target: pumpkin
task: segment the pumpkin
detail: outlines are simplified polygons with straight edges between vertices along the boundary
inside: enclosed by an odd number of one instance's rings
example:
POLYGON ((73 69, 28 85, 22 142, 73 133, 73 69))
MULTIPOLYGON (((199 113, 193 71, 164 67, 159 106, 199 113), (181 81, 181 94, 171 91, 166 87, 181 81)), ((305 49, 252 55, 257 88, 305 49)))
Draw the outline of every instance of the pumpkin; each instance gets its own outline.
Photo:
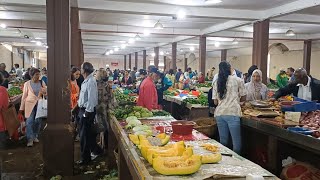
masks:
POLYGON ((202 164, 206 164, 217 163, 222 160, 222 157, 220 153, 215 153, 217 154, 202 155, 201 156, 201 160, 202 164))
POLYGON ((188 158, 192 156, 193 154, 193 148, 191 147, 187 147, 183 153, 183 155, 182 156, 186 158, 188 158))
POLYGON ((158 157, 153 159, 153 168, 159 173, 165 175, 185 175, 192 174, 196 172, 200 169, 201 165, 201 158, 198 156, 192 156, 189 158, 185 159, 182 157, 158 157))
POLYGON ((140 143, 140 141, 138 135, 130 134, 129 133, 129 138, 135 145, 139 145, 140 143))

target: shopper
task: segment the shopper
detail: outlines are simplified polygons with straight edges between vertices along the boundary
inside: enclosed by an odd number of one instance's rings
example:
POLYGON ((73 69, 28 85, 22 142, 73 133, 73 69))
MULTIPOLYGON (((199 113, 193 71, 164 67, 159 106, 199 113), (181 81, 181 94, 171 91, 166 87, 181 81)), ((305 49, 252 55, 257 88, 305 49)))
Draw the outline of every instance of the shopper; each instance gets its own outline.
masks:
MULTIPOLYGON (((241 79, 243 79, 243 77, 242 72, 231 67, 231 76, 237 77, 241 79)), ((218 78, 219 72, 217 75, 216 73, 212 81, 212 85, 216 84, 215 83, 218 79, 218 78)), ((250 78, 251 80, 251 77, 250 78)))
POLYGON ((212 67, 209 71, 207 75, 209 80, 213 80, 214 75, 215 67, 212 67))
POLYGON ((294 70, 295 72, 294 68, 290 67, 288 69, 287 67, 287 72, 286 73, 289 78, 289 83, 290 83, 294 82, 295 78, 294 77, 294 70))
POLYGON ((164 73, 157 71, 156 73, 159 78, 156 85, 157 90, 158 102, 159 107, 162 107, 163 105, 163 92, 167 90, 168 88, 172 86, 172 84, 171 80, 164 75, 164 73))
POLYGON ((1 83, 1 87, 2 86, 6 88, 8 88, 10 74, 6 71, 6 65, 5 63, 1 63, 0 66, 0 73, 2 74, 3 78, 3 83, 1 83))
POLYGON ((248 70, 248 74, 246 79, 244 79, 245 83, 247 83, 251 81, 251 77, 254 70, 258 69, 257 65, 252 65, 248 70))
POLYGON ((80 109, 79 113, 80 123, 80 142, 81 160, 76 163, 80 165, 84 165, 88 164, 91 160, 91 153, 100 154, 102 150, 96 143, 96 136, 93 131, 94 121, 96 113, 96 107, 98 104, 98 94, 97 83, 93 75, 94 71, 93 65, 88 62, 83 63, 81 68, 81 72, 84 78, 85 78, 81 86, 80 97, 79 95, 78 105, 80 109))
POLYGON ((262 83, 262 73, 259 69, 255 69, 257 70, 254 70, 251 78, 251 82, 245 84, 245 86, 247 93, 246 100, 248 101, 259 100, 263 100, 267 99, 268 89, 266 85, 262 83))
POLYGON ((174 87, 175 81, 175 77, 174 70, 172 69, 170 69, 168 73, 167 75, 166 73, 166 76, 171 82, 172 83, 172 87, 174 87))
POLYGON ((136 82, 136 76, 137 68, 135 67, 132 68, 134 69, 130 72, 130 76, 132 80, 132 84, 134 82, 136 82))
POLYGON ((175 87, 178 88, 179 88, 179 82, 181 75, 182 74, 183 74, 181 69, 178 69, 177 73, 175 75, 175 87))
POLYGON ((26 81, 31 80, 30 72, 31 68, 28 68, 25 73, 24 72, 23 79, 26 81))
POLYGON ((22 96, 20 109, 19 114, 23 114, 24 112, 24 116, 26 119, 26 127, 27 145, 28 147, 32 147, 34 143, 38 143, 39 141, 38 136, 40 131, 41 123, 41 119, 36 117, 38 101, 42 96, 46 95, 46 84, 42 81, 38 80, 40 79, 40 70, 39 70, 35 68, 31 68, 29 72, 32 79, 28 81, 24 84, 23 94, 22 96))
POLYGON ((236 153, 241 154, 241 131, 240 122, 241 112, 240 101, 244 101, 246 93, 243 80, 237 77, 231 76, 231 67, 229 63, 224 61, 219 64, 219 73, 217 81, 213 87, 212 98, 217 106, 215 110, 215 115, 217 122, 220 139, 221 143, 226 146, 228 145, 229 137, 229 133, 231 134, 233 149, 236 153))
POLYGON ((23 72, 22 69, 19 68, 19 64, 14 64, 15 71, 16 75, 16 77, 20 78, 24 77, 22 76, 23 72))
POLYGON ((284 70, 280 70, 280 72, 277 76, 276 78, 277 84, 280 88, 281 88, 285 87, 288 83, 288 76, 287 76, 285 71, 284 70))
POLYGON ((299 98, 311 101, 315 101, 320 102, 320 81, 307 74, 306 70, 302 68, 300 68, 295 71, 294 75, 295 79, 294 83, 291 83, 286 86, 282 88, 281 88, 276 92, 274 97, 277 99, 283 96, 285 96, 291 94, 299 98))
POLYGON ((157 73, 158 71, 158 69, 156 68, 152 68, 149 72, 148 77, 141 83, 139 92, 139 96, 137 104, 138 106, 142 106, 150 110, 154 109, 158 109, 158 99, 156 87, 154 83, 155 82, 160 78, 157 73))
MULTIPOLYGON (((9 96, 6 88, 2 86, 0 86, 0 133, 4 133, 6 130, 6 128, 2 112, 2 110, 6 110, 8 108, 9 102, 9 96)), ((0 83, 1 85, 4 81, 4 79, 1 73, 0 74, 0 83)))
POLYGON ((41 75, 42 75, 41 79, 44 83, 45 81, 45 84, 48 84, 47 71, 48 70, 44 67, 41 71, 41 75))
POLYGON ((198 79, 198 83, 205 83, 205 78, 203 73, 201 72, 200 71, 198 79))
POLYGON ((77 68, 73 66, 70 72, 70 79, 69 83, 70 93, 70 102, 71 100, 70 106, 71 104, 72 121, 74 125, 74 137, 76 141, 79 141, 79 121, 78 112, 79 114, 78 102, 80 91, 80 89, 78 85, 76 80, 80 77, 80 69, 77 68))
POLYGON ((96 119, 99 128, 97 133, 99 133, 101 139, 105 140, 100 143, 100 144, 102 148, 105 148, 107 143, 108 126, 107 119, 107 92, 109 88, 110 90, 110 86, 108 86, 108 72, 103 69, 100 69, 97 74, 96 78, 98 91, 98 104, 96 109, 97 113, 96 119))
POLYGON ((121 81, 121 84, 122 86, 131 85, 133 84, 133 80, 132 79, 130 75, 129 77, 129 70, 126 70, 124 76, 121 81))
POLYGON ((138 79, 137 80, 136 86, 137 90, 138 95, 139 93, 140 86, 146 77, 147 75, 147 71, 143 69, 140 69, 139 72, 140 75, 138 79))

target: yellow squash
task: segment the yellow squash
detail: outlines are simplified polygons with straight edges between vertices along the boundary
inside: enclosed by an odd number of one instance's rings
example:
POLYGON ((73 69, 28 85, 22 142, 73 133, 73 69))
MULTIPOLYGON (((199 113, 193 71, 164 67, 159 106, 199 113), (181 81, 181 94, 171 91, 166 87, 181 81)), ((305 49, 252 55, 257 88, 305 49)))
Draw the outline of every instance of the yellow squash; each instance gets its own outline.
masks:
POLYGON ((158 157, 153 159, 153 168, 159 173, 165 175, 185 175, 192 174, 196 172, 200 169, 201 165, 201 160, 199 156, 192 156, 189 158, 185 159, 182 157, 177 157, 179 158, 173 157, 158 157))
POLYGON ((202 155, 201 156, 201 160, 202 164, 208 164, 217 163, 221 161, 222 159, 222 157, 220 153, 215 153, 217 154, 202 155))
POLYGON ((140 143, 139 137, 138 136, 133 134, 129 134, 129 138, 135 145, 139 145, 140 143))

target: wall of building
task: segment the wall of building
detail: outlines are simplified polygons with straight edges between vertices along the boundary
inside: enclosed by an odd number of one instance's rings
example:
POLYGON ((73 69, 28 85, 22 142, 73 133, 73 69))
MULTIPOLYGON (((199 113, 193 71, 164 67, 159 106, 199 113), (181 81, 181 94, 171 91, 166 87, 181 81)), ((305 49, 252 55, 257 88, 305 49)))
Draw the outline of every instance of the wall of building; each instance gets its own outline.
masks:
POLYGON ((11 52, 11 51, 4 46, 2 45, 0 45, 0 55, 1 55, 0 59, 0 63, 5 63, 7 68, 5 69, 8 71, 10 71, 12 67, 11 52))

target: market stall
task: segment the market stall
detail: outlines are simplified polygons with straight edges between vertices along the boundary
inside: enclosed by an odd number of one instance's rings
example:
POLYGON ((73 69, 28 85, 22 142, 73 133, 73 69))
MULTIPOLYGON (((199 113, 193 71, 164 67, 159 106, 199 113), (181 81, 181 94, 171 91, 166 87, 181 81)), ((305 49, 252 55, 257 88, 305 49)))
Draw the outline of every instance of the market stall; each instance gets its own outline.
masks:
MULTIPOLYGON (((208 164, 202 164, 200 168, 194 173, 182 177, 185 179, 204 179, 212 177, 215 178, 222 178, 243 179, 249 174, 259 176, 263 176, 267 179, 277 179, 274 175, 259 166, 244 158, 236 154, 229 149, 223 146, 217 142, 202 135, 198 140, 184 142, 187 147, 192 147, 194 154, 204 155, 207 154, 211 154, 211 151, 206 150, 202 145, 206 144, 210 144, 217 147, 218 151, 222 156, 222 160, 216 163, 208 164)), ((181 178, 181 176, 175 175, 167 176, 156 171, 147 160, 143 158, 138 147, 129 139, 127 130, 125 130, 123 122, 118 120, 113 116, 110 120, 110 127, 118 144, 118 152, 116 153, 116 159, 120 175, 120 179, 176 179, 181 178)), ((160 120, 147 120, 148 123, 141 119, 142 122, 147 124, 151 122, 156 124, 174 120, 172 118, 166 119, 164 118, 160 120)), ((169 141, 172 143, 179 143, 177 142, 169 141)), ((188 174, 187 169, 185 174, 188 174)))

